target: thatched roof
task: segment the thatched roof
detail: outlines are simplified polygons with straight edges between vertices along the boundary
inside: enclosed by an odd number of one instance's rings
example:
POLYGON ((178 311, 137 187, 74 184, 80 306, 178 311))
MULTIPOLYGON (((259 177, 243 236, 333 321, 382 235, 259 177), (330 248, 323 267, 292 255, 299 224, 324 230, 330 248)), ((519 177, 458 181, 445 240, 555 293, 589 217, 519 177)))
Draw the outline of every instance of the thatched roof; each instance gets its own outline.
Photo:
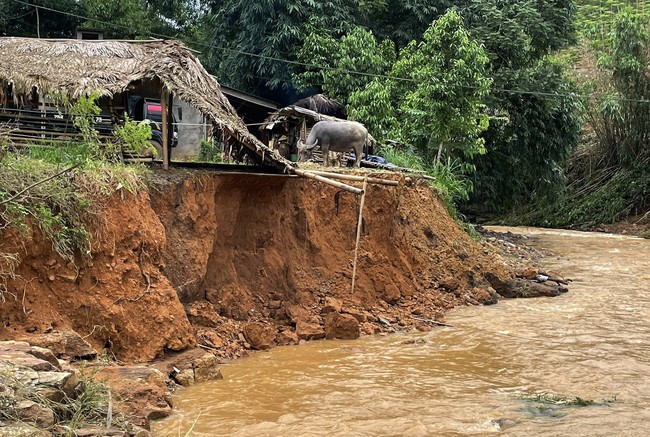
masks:
POLYGON ((347 119, 347 112, 345 106, 338 102, 322 94, 316 94, 297 101, 292 106, 302 107, 316 112, 325 115, 336 117, 340 119, 347 119))
POLYGON ((29 94, 33 87, 37 87, 40 93, 63 92, 73 99, 97 89, 103 95, 108 96, 125 91, 133 82, 158 79, 171 92, 206 115, 217 127, 227 132, 263 159, 267 163, 282 169, 291 164, 257 140, 248 130, 220 89, 219 82, 207 72, 191 50, 179 41, 167 40, 128 42, 119 41, 49 40, 10 37, 0 39, 0 90, 6 90, 8 83, 12 83, 15 97, 29 94))

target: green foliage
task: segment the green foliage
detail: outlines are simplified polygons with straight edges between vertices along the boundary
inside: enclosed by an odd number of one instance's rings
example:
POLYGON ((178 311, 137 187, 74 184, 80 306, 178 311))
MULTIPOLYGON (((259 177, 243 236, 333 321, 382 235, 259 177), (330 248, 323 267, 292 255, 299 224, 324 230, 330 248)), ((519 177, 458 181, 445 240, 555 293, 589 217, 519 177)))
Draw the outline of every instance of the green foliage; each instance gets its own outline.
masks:
POLYGON ((99 90, 96 90, 89 94, 83 94, 75 101, 71 101, 66 94, 60 93, 53 94, 51 97, 56 104, 72 119, 74 126, 78 129, 82 136, 84 144, 95 149, 99 155, 99 134, 95 128, 95 117, 101 113, 101 110, 96 103, 100 96, 99 90))
POLYGON ((264 96, 271 96, 274 91, 280 89, 284 92, 280 99, 285 100, 287 93, 292 96, 295 91, 292 80, 297 71, 295 65, 283 62, 283 59, 293 60, 293 54, 309 32, 307 23, 317 23, 318 27, 333 33, 346 31, 353 26, 357 8, 354 2, 343 0, 320 2, 313 0, 262 0, 253 2, 246 0, 209 0, 206 6, 208 12, 202 20, 202 42, 215 47, 204 56, 203 60, 217 75, 222 82, 232 87, 264 96))
POLYGON ((97 28, 100 23, 107 33, 107 37, 145 38, 149 36, 151 31, 154 16, 147 13, 145 1, 139 0, 114 0, 110 1, 100 0, 80 0, 80 5, 85 15, 93 19, 83 23, 84 26, 90 28, 97 28), (106 26, 105 23, 115 23, 121 27, 117 27, 106 26))
POLYGON ((375 78, 362 89, 354 91, 349 95, 348 102, 348 113, 349 119, 361 121, 378 141, 383 142, 391 138, 391 134, 397 130, 398 123, 390 88, 381 79, 375 78))
POLYGON ((436 179, 431 184, 437 188, 447 209, 454 218, 458 218, 458 212, 456 206, 459 202, 468 200, 469 196, 473 189, 472 181, 466 175, 466 171, 463 163, 458 160, 453 160, 448 157, 446 161, 434 162, 428 169, 428 174, 436 179))
POLYGON ((202 13, 193 0, 79 0, 79 6, 83 16, 90 18, 82 23, 84 27, 104 29, 106 37, 113 38, 144 39, 156 35, 162 34, 170 37, 174 36, 181 37, 189 35, 193 36, 196 30, 196 24, 202 13))
POLYGON ((139 121, 131 120, 126 113, 125 116, 124 124, 117 126, 114 130, 114 134, 117 140, 117 144, 123 150, 131 151, 140 154, 151 146, 152 130, 148 121, 139 121))
POLYGON ((576 0, 577 12, 576 20, 579 30, 592 41, 596 41, 602 38, 619 12, 628 7, 634 8, 638 14, 645 15, 650 13, 650 1, 646 0, 576 0))
POLYGON ((642 160, 650 159, 650 150, 647 146, 650 139, 650 116, 647 103, 650 99, 650 76, 647 69, 650 64, 650 51, 647 46, 650 41, 650 33, 648 21, 631 9, 625 8, 617 15, 610 30, 598 47, 598 64, 601 70, 601 78, 594 86, 595 90, 603 93, 606 97, 590 108, 590 119, 598 140, 599 148, 598 153, 605 165, 626 166, 642 160))
POLYGON ((220 148, 213 142, 204 140, 201 140, 200 145, 200 149, 199 153, 198 160, 202 162, 211 162, 218 163, 222 162, 222 156, 220 148))
POLYGON ((448 1, 412 0, 407 1, 395 0, 361 0, 359 8, 359 23, 370 29, 381 41, 389 39, 400 49, 404 47, 411 41, 420 39, 433 20, 437 18, 449 8, 454 6, 454 2, 448 1))
POLYGON ((309 34, 297 53, 298 61, 315 65, 310 67, 296 78, 306 88, 319 84, 327 93, 331 97, 345 105, 348 103, 348 98, 353 92, 362 90, 373 81, 373 76, 386 74, 395 60, 395 51, 392 41, 386 40, 379 44, 372 33, 357 26, 349 33, 339 39, 313 32, 309 34), (365 72, 364 76, 350 72, 365 72))
POLYGON ((380 155, 390 162, 400 167, 408 168, 418 170, 425 170, 425 163, 422 157, 415 152, 411 147, 407 147, 397 144, 385 145, 378 150, 380 155))
POLYGON ((472 203, 497 211, 528 203, 533 199, 542 199, 546 202, 565 182, 564 163, 577 146, 583 119, 583 107, 560 59, 550 54, 575 42, 574 6, 572 1, 544 2, 522 0, 503 3, 496 0, 465 1, 459 9, 473 35, 484 43, 490 57, 494 80, 493 93, 486 101, 491 117, 490 126, 483 136, 488 153, 471 160, 476 167, 475 186, 472 203))
POLYGON ((558 193, 558 197, 554 203, 538 206, 526 212, 520 211, 507 218, 507 223, 518 224, 525 224, 548 227, 588 229, 603 223, 612 223, 621 220, 630 215, 642 212, 648 203, 650 196, 650 175, 647 170, 649 162, 645 161, 628 168, 616 168, 598 169, 586 176, 573 180, 563 192, 558 193))
POLYGON ((91 236, 87 229, 87 224, 95 221, 100 217, 101 199, 120 189, 136 192, 144 186, 141 167, 128 167, 118 164, 110 164, 96 159, 95 148, 82 145, 57 144, 53 145, 31 145, 19 153, 6 154, 2 162, 3 170, 0 175, 0 238, 4 229, 12 228, 27 236, 32 231, 32 224, 36 224, 44 235, 52 244, 52 249, 67 261, 75 262, 78 256, 88 256, 91 251, 91 236), (80 163, 84 163, 84 171, 77 169, 46 181, 50 177, 64 169, 80 163))
POLYGON ((399 124, 400 138, 411 141, 426 160, 440 162, 443 153, 455 159, 467 159, 485 153, 484 140, 479 136, 488 126, 488 119, 483 101, 492 82, 486 70, 488 59, 482 46, 473 40, 465 29, 459 14, 450 11, 434 22, 425 33, 423 42, 412 42, 402 51, 392 70, 392 76, 409 79, 410 81, 394 81, 393 85, 401 97, 398 108, 401 119, 399 124))
POLYGON ((485 137, 490 153, 475 160, 477 171, 475 179, 476 187, 475 200, 493 210, 497 210, 529 203, 531 199, 547 203, 563 185, 566 180, 563 169, 567 159, 574 152, 582 127, 583 104, 575 86, 571 85, 560 61, 554 57, 544 57, 531 67, 510 72, 509 83, 517 83, 522 89, 545 89, 544 93, 527 95, 495 92, 493 106, 501 113, 499 119, 493 119, 485 137))
MULTIPOLYGON (((37 17, 36 7, 9 0, 0 0, 0 35, 8 36, 36 37, 40 32, 40 38, 69 38, 74 37, 75 29, 80 25, 80 20, 74 16, 57 13, 47 9, 39 8, 37 17), (37 32, 37 21, 40 28, 37 32)), ((63 10, 69 13, 79 15, 81 10, 76 0, 30 0, 29 3, 53 9, 63 10)))
POLYGON ((484 44, 489 54, 492 68, 497 72, 503 69, 514 70, 527 67, 541 58, 576 42, 575 24, 575 6, 573 0, 560 0, 551 2, 532 0, 516 0, 504 2, 500 0, 462 0, 458 6, 461 15, 474 36, 484 44))
POLYGON ((587 107, 590 125, 595 138, 570 160, 568 184, 565 189, 555 193, 555 202, 542 204, 526 212, 519 212, 512 218, 513 222, 559 227, 573 227, 588 229, 603 223, 612 223, 629 215, 644 212, 650 200, 650 150, 647 145, 650 138, 650 119, 647 102, 650 98, 650 80, 647 73, 650 60, 648 23, 632 9, 622 9, 611 22, 611 29, 601 34, 602 39, 594 40, 593 47, 598 56, 599 75, 588 85, 591 92, 601 97, 590 101, 587 107))
MULTIPOLYGON (((29 223, 32 219, 37 223, 45 237, 51 241, 53 250, 69 261, 74 261, 75 253, 88 254, 90 250, 90 238, 83 224, 87 203, 82 194, 77 191, 69 177, 58 177, 35 187, 24 195, 0 207, 0 222, 5 226, 11 226, 25 233, 30 231, 29 223)), ((5 158, 6 167, 0 176, 0 202, 7 201, 25 188, 61 170, 54 165, 38 160, 13 156, 5 158)))

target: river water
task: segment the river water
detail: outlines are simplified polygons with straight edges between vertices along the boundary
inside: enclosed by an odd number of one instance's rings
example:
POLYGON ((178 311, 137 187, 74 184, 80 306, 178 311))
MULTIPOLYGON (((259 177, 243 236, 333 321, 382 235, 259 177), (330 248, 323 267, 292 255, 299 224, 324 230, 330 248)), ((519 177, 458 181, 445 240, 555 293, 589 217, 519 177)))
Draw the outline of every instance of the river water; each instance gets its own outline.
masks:
POLYGON ((542 261, 545 267, 573 279, 569 293, 553 298, 505 300, 492 307, 462 307, 449 313, 446 321, 454 327, 437 329, 432 332, 370 336, 353 341, 320 341, 294 347, 282 347, 223 366, 224 380, 183 389, 175 397, 175 415, 153 425, 153 436, 220 436, 446 436, 502 434, 512 436, 644 436, 650 433, 650 241, 615 235, 518 228, 513 231, 530 236, 534 244, 553 253, 542 261), (572 405, 577 398, 595 402, 588 406, 572 405), (509 418, 502 429, 493 420, 509 418))

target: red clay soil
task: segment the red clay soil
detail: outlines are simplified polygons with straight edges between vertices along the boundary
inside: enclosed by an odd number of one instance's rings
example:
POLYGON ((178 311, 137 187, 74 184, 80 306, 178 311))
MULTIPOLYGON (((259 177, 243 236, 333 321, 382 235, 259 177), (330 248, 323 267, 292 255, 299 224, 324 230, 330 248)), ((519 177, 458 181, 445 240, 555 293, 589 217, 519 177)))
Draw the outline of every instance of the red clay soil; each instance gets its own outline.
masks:
POLYGON ((220 175, 174 171, 156 174, 150 191, 138 194, 117 193, 107 202, 101 226, 91 231, 96 235, 91 257, 73 264, 62 261, 36 227, 28 238, 3 230, 0 252, 20 254, 15 278, 8 278, 4 304, 0 302, 0 340, 27 338, 53 330, 74 329, 99 352, 106 351, 122 362, 145 362, 200 344, 220 357, 235 357, 254 349, 326 337, 353 337, 360 333, 412 329, 431 329, 452 306, 495 302, 495 294, 485 276, 493 282, 507 281, 515 275, 499 258, 468 237, 449 216, 434 190, 422 182, 397 176, 399 187, 370 186, 365 201, 363 234, 360 243, 355 292, 350 292, 356 232, 357 197, 311 180, 270 176, 220 175))

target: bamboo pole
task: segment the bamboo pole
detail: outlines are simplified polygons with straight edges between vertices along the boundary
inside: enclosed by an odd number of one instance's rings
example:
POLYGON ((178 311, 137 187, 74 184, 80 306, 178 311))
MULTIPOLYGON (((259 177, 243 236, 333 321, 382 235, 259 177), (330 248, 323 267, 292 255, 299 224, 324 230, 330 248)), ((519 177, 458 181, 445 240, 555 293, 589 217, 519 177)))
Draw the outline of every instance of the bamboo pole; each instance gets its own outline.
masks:
POLYGON ((364 180, 363 187, 363 193, 361 197, 357 227, 356 239, 354 256, 352 277, 351 294, 354 294, 356 278, 356 274, 358 257, 358 252, 359 246, 362 227, 363 213, 365 202, 365 196, 368 182, 364 180))
POLYGON ((366 181, 370 184, 386 185, 391 186, 398 186, 400 182, 391 180, 353 175, 343 174, 339 173, 322 171, 316 170, 308 170, 312 173, 322 176, 329 177, 329 178, 361 182, 366 181))
POLYGON ((297 168, 288 166, 290 172, 293 172, 298 175, 304 177, 322 182, 335 187, 341 189, 351 192, 355 194, 360 195, 364 193, 364 189, 362 189, 333 180, 314 173, 313 172, 297 168))

